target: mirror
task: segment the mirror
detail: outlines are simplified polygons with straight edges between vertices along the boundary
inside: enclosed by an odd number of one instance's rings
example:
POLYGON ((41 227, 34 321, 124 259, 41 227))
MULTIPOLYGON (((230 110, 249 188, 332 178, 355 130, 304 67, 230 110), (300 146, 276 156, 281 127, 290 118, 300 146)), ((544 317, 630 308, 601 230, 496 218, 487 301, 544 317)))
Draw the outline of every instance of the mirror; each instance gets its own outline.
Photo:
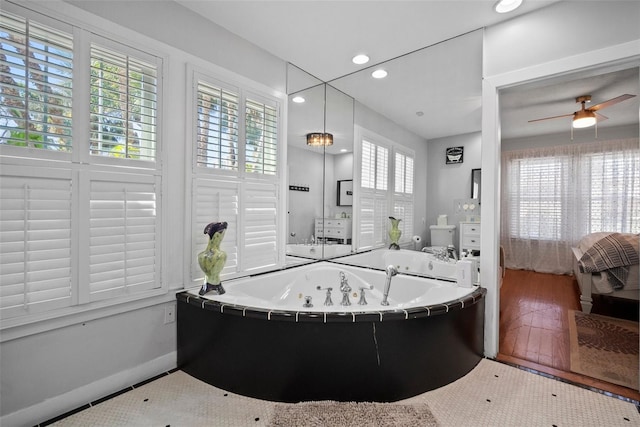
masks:
POLYGON ((351 253, 351 206, 337 206, 338 191, 336 181, 352 180, 353 168, 353 99, 289 63, 288 70, 288 114, 287 179, 288 183, 287 254, 287 264, 300 262, 299 258, 318 259, 351 253), (307 145, 307 133, 330 133, 333 137, 333 144, 328 147, 307 145))
POLYGON ((478 199, 478 204, 482 203, 481 202, 481 169, 472 169, 471 184, 471 192, 470 197, 473 199, 478 199))
MULTIPOLYGON (((362 207, 358 205, 358 178, 353 174, 360 169, 354 162, 353 148, 356 132, 360 135, 363 129, 415 152, 414 198, 408 230, 424 240, 429 235, 429 224, 434 224, 438 216, 428 217, 428 210, 436 209, 441 213, 452 213, 453 198, 468 198, 468 168, 463 176, 446 182, 448 186, 455 185, 455 192, 450 188, 430 195, 427 204, 427 180, 428 145, 441 138, 479 134, 481 129, 482 29, 413 52, 380 64, 388 71, 391 78, 376 80, 371 77, 373 65, 324 84, 293 65, 290 66, 288 93, 290 98, 288 120, 288 167, 289 185, 300 185, 305 191, 289 191, 289 245, 308 246, 311 236, 322 245, 322 253, 309 254, 307 250, 301 255, 326 259, 359 250, 357 235, 353 231, 362 207), (334 145, 323 149, 306 147, 305 133, 321 131, 334 134, 334 145), (342 202, 340 195, 343 183, 352 179, 352 206, 342 202), (322 158, 323 190, 319 200, 317 188, 322 158), (290 100, 300 93, 307 99, 304 104, 295 104, 290 100), (335 237, 339 230, 351 236, 351 241, 335 237), (337 220, 341 229, 333 228, 337 220)), ((408 249, 421 249, 411 242, 412 234, 404 233, 411 239, 402 246, 408 249)), ((480 136, 474 138, 474 154, 479 154, 480 136)), ((383 237, 388 234, 385 229, 373 231, 383 237)), ((440 173, 436 168, 431 168, 429 178, 440 173)))

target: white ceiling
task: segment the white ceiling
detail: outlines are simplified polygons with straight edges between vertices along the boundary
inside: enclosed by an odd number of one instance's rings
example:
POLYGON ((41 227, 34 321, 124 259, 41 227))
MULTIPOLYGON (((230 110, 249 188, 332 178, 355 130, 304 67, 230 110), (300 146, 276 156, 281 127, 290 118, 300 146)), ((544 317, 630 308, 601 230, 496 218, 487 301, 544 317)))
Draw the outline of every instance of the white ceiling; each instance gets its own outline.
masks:
MULTIPOLYGON (((510 14, 498 14, 493 11, 494 0, 369 1, 365 0, 343 1, 318 0, 281 1, 267 0, 239 1, 173 0, 271 53, 352 96, 364 104, 426 139, 475 132, 481 130, 481 79, 482 73, 481 32, 477 30, 554 3, 559 0, 524 0, 523 6, 510 14), (389 77, 380 81, 369 78, 371 64, 379 64, 389 71, 389 77), (366 66, 353 65, 350 58, 359 53, 366 53, 372 59, 366 66), (425 114, 417 117, 418 110, 425 114)), ((638 77, 625 76, 593 77, 573 76, 571 85, 565 78, 560 85, 555 81, 510 90, 501 101, 503 116, 502 138, 511 138, 566 131, 570 125, 560 119, 545 121, 532 126, 527 120, 573 112, 579 108, 574 101, 577 96, 591 94, 595 104, 625 93, 638 94, 638 77)), ((599 127, 637 122, 639 96, 602 112, 610 118, 599 127)))

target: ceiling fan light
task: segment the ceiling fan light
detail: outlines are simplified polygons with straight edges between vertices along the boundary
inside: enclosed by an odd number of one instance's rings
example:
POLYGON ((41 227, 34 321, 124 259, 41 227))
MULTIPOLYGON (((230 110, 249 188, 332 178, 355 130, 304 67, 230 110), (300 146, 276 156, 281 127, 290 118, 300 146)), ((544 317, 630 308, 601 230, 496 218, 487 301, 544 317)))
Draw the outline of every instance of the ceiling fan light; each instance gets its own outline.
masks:
POLYGON ((580 110, 582 111, 578 111, 574 114, 574 118, 572 124, 572 128, 584 128, 592 126, 596 124, 596 118, 594 112, 585 110, 580 110))
POLYGON ((329 133, 323 133, 318 132, 314 133, 310 133, 306 135, 307 145, 312 146, 329 146, 333 145, 333 135, 329 133))
POLYGON ((521 5, 523 0, 499 0, 494 6, 494 10, 498 13, 507 13, 512 11, 516 9, 521 5))

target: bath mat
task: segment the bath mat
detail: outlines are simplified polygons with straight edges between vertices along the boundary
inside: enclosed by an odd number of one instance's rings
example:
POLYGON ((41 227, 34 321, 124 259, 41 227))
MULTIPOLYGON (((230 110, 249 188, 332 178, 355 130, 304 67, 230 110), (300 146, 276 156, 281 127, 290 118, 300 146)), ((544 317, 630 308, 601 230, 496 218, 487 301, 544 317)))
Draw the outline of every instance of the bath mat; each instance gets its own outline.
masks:
POLYGON ((569 315, 570 349, 571 349, 570 366, 571 371, 637 390, 639 385, 639 369, 638 365, 639 353, 639 330, 637 322, 570 310, 569 315))
POLYGON ((437 421, 426 405, 409 405, 389 403, 357 402, 345 402, 324 401, 320 402, 305 402, 294 404, 277 404, 269 424, 270 427, 289 427, 293 426, 316 427, 334 426, 347 427, 365 426, 372 427, 438 426, 437 421))

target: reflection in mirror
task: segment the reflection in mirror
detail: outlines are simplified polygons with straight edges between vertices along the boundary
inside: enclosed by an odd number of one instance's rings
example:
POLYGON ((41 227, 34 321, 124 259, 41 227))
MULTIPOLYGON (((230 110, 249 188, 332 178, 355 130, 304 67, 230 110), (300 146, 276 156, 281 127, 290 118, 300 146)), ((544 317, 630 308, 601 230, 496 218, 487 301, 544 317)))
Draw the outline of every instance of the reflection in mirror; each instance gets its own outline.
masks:
MULTIPOLYGON (((421 260, 426 254, 419 252, 430 233, 430 225, 435 223, 436 213, 452 214, 453 199, 468 197, 468 172, 474 165, 465 163, 465 178, 452 175, 463 168, 443 169, 439 165, 431 167, 430 146, 439 147, 454 139, 455 143, 479 153, 481 122, 482 30, 477 30, 379 64, 388 71, 388 78, 380 80, 371 78, 372 67, 323 83, 293 66, 289 74, 288 151, 289 185, 307 187, 308 191, 288 191, 289 222, 288 239, 301 252, 297 256, 333 258, 343 253, 350 254, 336 260, 357 265, 359 256, 366 267, 385 269, 387 256, 421 260), (363 202, 362 152, 365 137, 387 148, 388 162, 381 160, 390 176, 384 198, 363 202), (402 250, 386 256, 387 238, 390 215, 402 219, 403 233, 400 243, 402 250), (322 149, 306 147, 305 137, 308 132, 328 132, 334 136, 334 145, 322 149), (338 181, 353 180, 353 204, 349 207, 338 202, 338 181), (324 245, 321 257, 311 253, 311 236, 324 245), (307 98, 303 104, 293 104, 293 94, 307 98), (447 188, 441 191, 440 186, 430 184, 438 181, 441 174, 447 188), (377 237, 373 240, 363 238, 365 232, 377 237), (370 251, 371 258, 354 252, 370 251), (434 191, 427 196, 425 184, 434 191)), ((432 269, 418 274, 435 275, 432 269)), ((436 262, 429 262, 435 269, 436 262)))
POLYGON ((471 186, 471 193, 470 197, 473 199, 477 199, 479 205, 481 202, 481 169, 472 169, 471 186))
POLYGON ((351 211, 338 211, 336 201, 336 179, 352 179, 353 109, 353 99, 330 87, 290 64, 288 74, 288 87, 296 90, 289 90, 288 121, 287 172, 288 179, 287 264, 297 263, 302 259, 316 259, 350 252, 351 237, 344 225, 350 222, 351 211), (334 143, 329 147, 307 145, 307 137, 308 133, 332 133, 334 143), (331 246, 326 252, 322 246, 331 246))

